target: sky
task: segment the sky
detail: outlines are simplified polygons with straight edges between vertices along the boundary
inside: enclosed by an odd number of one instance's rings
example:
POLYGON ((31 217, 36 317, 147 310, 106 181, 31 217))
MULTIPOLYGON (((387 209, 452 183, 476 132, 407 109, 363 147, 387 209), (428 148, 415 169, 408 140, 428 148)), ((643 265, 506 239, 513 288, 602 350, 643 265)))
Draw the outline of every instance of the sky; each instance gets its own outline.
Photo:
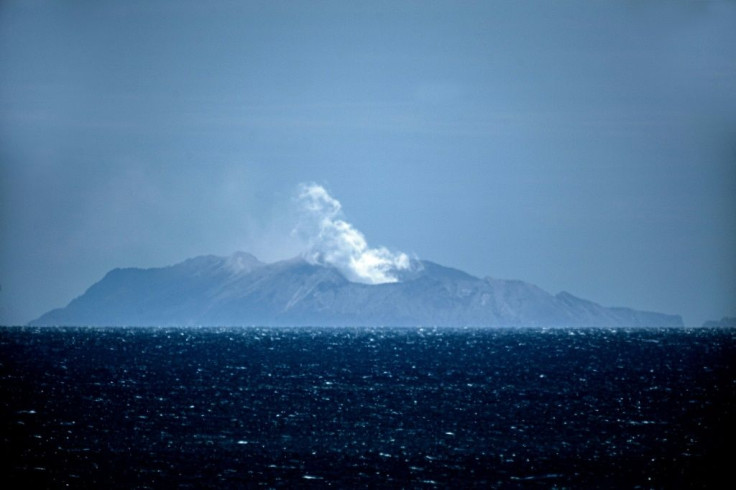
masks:
POLYGON ((367 2, 321 1, 81 1, 3 0, 0 7, 0 324, 23 324, 56 307, 62 307, 115 267, 163 267, 197 255, 247 251, 268 262, 303 253, 295 207, 305 183, 320 186, 341 204, 341 217, 363 235, 369 247, 437 262, 475 275, 526 280, 554 294, 563 290, 599 303, 682 315, 689 326, 736 312, 736 2, 620 1, 367 2))

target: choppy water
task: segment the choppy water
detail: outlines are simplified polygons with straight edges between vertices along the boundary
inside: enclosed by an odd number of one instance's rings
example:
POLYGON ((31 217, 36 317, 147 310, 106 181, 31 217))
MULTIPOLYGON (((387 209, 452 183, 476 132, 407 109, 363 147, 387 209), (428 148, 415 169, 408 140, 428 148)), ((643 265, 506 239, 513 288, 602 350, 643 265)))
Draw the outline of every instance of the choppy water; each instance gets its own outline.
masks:
POLYGON ((178 329, 4 328, 0 330, 0 407, 2 411, 3 481, 11 488, 47 487, 100 488, 365 487, 710 488, 732 459, 736 400, 736 332, 724 329, 606 330, 598 329, 498 330, 267 328, 219 329, 178 329))

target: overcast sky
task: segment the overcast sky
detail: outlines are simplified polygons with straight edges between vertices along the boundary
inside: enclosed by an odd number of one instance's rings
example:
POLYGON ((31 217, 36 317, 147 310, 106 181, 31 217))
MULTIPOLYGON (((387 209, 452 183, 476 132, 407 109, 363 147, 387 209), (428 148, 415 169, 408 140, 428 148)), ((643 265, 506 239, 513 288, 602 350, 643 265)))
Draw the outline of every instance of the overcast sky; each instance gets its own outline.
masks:
POLYGON ((370 242, 482 276, 523 279, 554 293, 564 290, 602 304, 682 314, 692 326, 736 311, 736 2, 615 1, 363 2, 38 1, 3 0, 0 11, 0 324, 25 323, 54 307, 64 306, 112 268, 165 266, 196 255, 249 251, 268 262, 300 253, 293 234, 295 197, 301 182, 316 182, 342 203, 345 216, 370 242))

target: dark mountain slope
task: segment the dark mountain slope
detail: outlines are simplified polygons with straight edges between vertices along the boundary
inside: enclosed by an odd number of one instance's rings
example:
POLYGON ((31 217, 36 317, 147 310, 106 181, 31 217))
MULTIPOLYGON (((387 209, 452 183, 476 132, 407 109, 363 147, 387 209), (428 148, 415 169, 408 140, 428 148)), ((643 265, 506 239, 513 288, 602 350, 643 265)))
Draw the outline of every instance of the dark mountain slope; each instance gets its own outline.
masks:
POLYGON ((51 311, 30 324, 37 325, 330 325, 459 326, 671 326, 682 325, 681 317, 621 308, 609 308, 563 293, 554 296, 533 285, 520 281, 477 278, 461 271, 426 261, 416 261, 410 271, 400 271, 399 282, 373 285, 349 282, 334 268, 309 263, 299 258, 266 265, 247 253, 237 253, 229 257, 202 256, 169 267, 149 269, 115 269, 64 308, 51 311))

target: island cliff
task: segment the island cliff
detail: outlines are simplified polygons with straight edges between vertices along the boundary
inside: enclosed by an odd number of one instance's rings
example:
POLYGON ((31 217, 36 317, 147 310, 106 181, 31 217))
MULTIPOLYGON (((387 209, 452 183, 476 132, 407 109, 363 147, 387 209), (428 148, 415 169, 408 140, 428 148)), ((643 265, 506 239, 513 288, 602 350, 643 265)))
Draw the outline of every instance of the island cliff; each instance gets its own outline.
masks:
POLYGON ((682 326, 680 316, 638 311, 626 308, 608 308, 563 292, 554 296, 527 282, 478 277, 428 261, 414 261, 409 269, 396 272, 396 282, 371 285, 348 281, 337 269, 298 258, 267 264, 246 253, 239 252, 229 257, 201 256, 167 267, 147 269, 129 268, 113 270, 64 308, 52 310, 33 321, 29 325, 161 326, 244 326, 248 325, 277 326, 440 326, 513 327, 530 326, 545 327, 582 326, 603 327, 682 326))

